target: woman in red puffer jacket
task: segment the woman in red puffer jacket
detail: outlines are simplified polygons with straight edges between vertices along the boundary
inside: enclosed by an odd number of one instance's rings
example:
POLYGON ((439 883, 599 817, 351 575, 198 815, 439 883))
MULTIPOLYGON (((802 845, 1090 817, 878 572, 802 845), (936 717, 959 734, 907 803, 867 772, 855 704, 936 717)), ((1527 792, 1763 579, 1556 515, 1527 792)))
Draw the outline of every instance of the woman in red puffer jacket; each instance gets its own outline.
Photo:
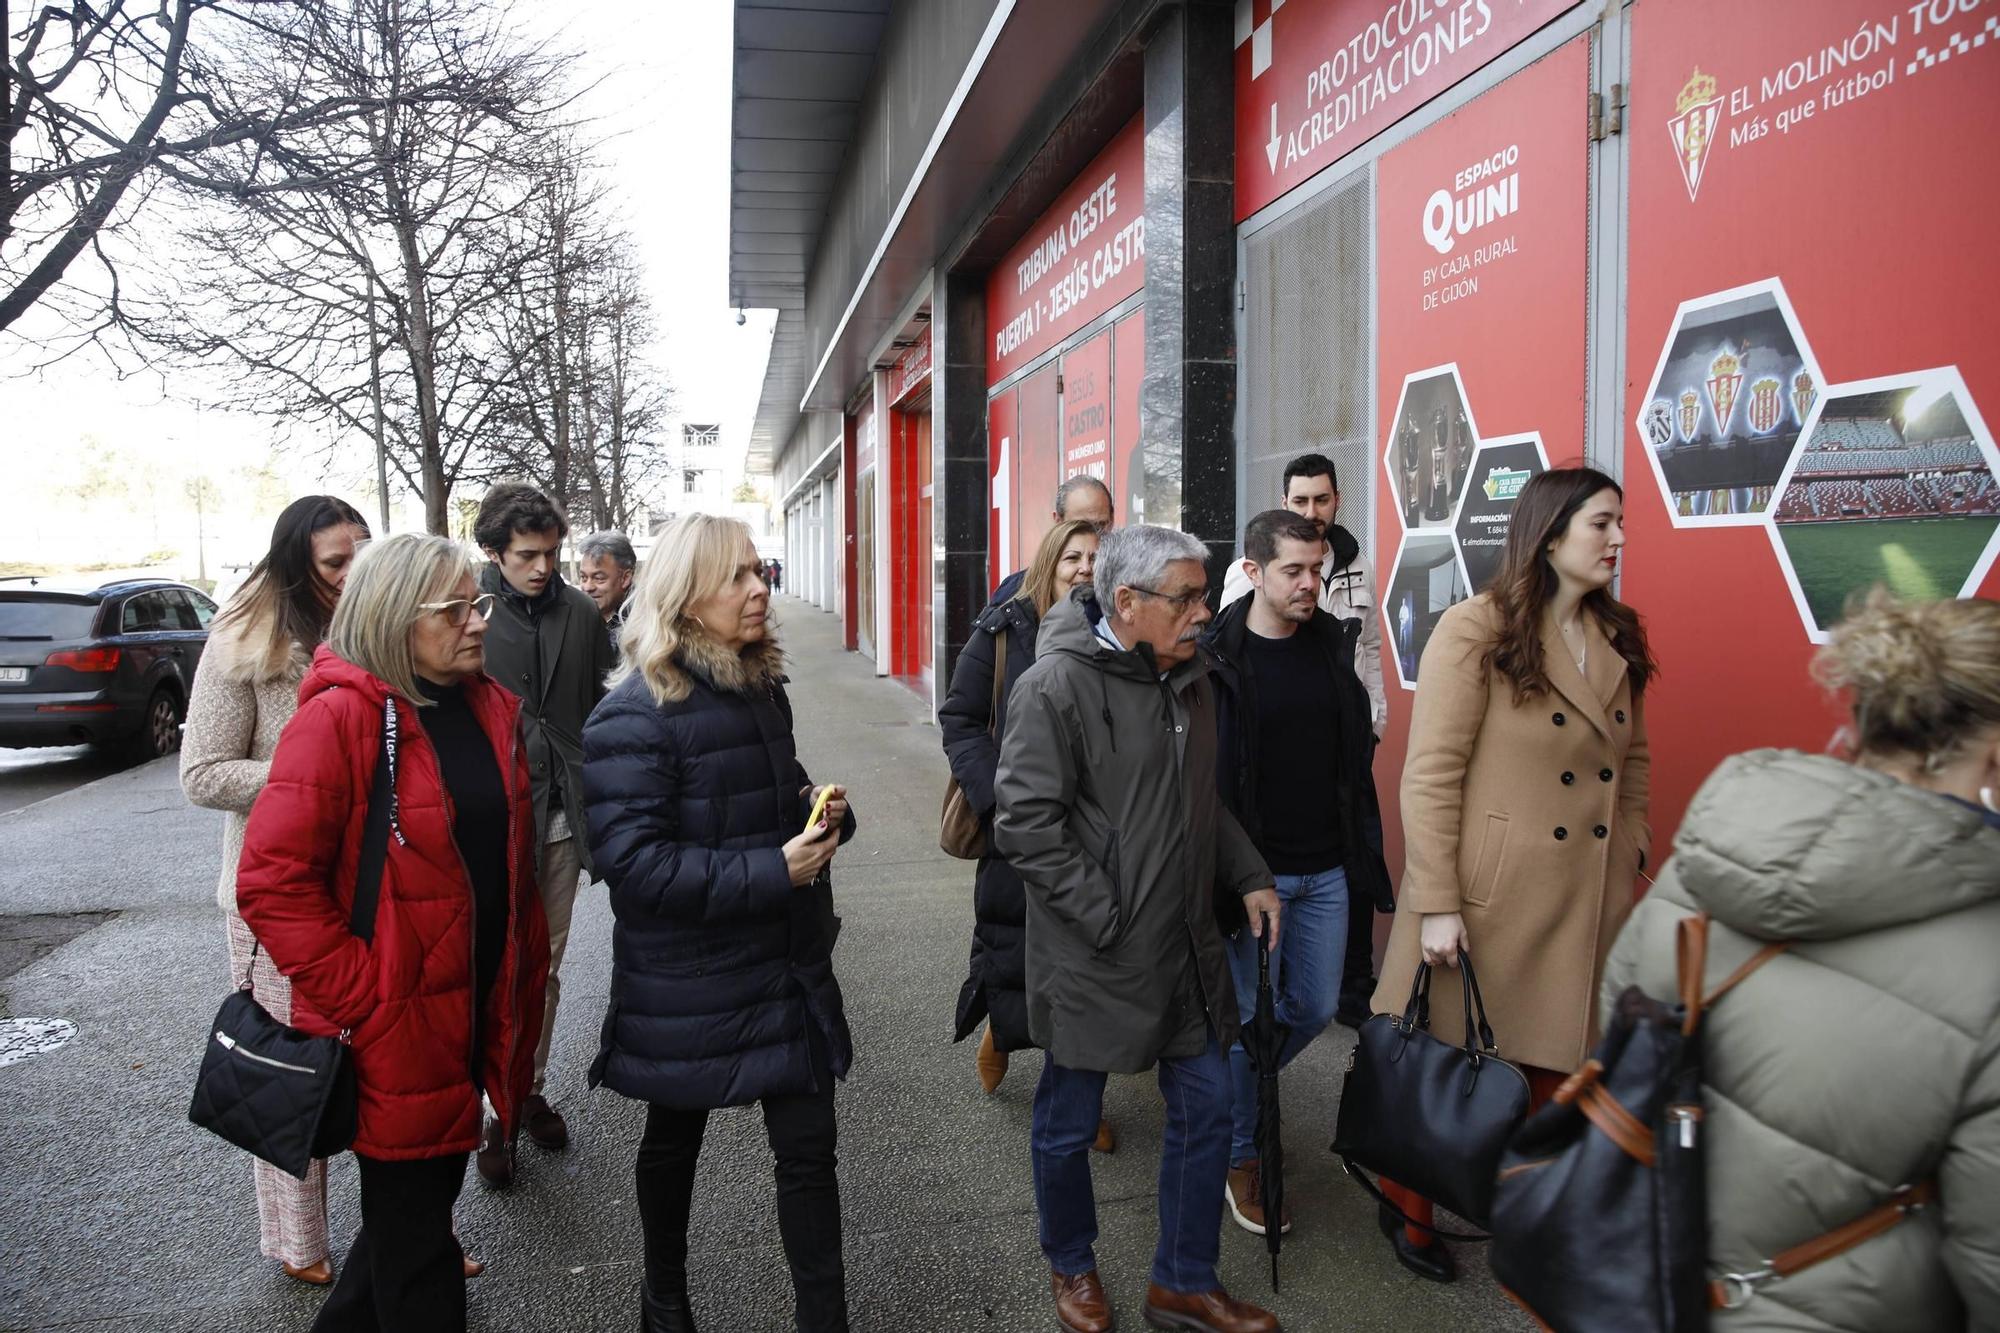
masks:
POLYGON ((277 744, 267 786, 251 812, 236 886, 240 913, 294 987, 293 1025, 319 1035, 350 1033, 361 1112, 354 1148, 361 1182, 362 1228, 314 1329, 463 1330, 465 1318, 462 1255, 451 1229, 451 1209, 480 1134, 482 1091, 510 1135, 529 1083, 547 981, 547 930, 535 886, 527 767, 517 739, 519 700, 483 674, 484 609, 463 550, 441 538, 401 535, 373 543, 357 558, 324 644, 301 685, 299 710, 277 744), (370 791, 386 734, 389 740, 390 832, 371 942, 353 935, 349 925, 370 791))

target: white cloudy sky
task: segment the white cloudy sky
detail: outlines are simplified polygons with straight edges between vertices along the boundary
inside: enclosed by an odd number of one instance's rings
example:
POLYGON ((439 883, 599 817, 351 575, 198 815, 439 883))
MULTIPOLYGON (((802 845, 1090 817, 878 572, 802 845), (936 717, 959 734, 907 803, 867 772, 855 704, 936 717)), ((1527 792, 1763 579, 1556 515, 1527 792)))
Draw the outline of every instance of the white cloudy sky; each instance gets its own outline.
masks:
MULTIPOLYGON (((684 416, 723 422, 726 440, 740 445, 753 415, 769 342, 769 319, 754 312, 742 327, 727 304, 728 146, 732 7, 727 0, 678 0, 664 5, 623 0, 514 0, 525 29, 583 53, 583 81, 596 81, 581 105, 606 137, 602 155, 645 267, 662 333, 654 357, 671 375, 684 416)), ((118 380, 97 363, 75 362, 41 376, 21 377, 19 353, 0 337, 0 560, 67 559, 81 528, 104 527, 107 515, 79 503, 69 491, 88 438, 151 461, 171 494, 178 476, 195 464, 216 471, 261 463, 270 453, 272 431, 264 421, 195 410, 202 385, 179 381, 165 394, 157 376, 118 380)), ((330 471, 318 459, 294 455, 280 461, 287 482, 300 490, 373 474, 364 443, 330 471)), ((148 551, 175 544, 186 517, 170 514, 152 521, 169 529, 148 551)), ((260 525, 241 514, 245 534, 260 525)))

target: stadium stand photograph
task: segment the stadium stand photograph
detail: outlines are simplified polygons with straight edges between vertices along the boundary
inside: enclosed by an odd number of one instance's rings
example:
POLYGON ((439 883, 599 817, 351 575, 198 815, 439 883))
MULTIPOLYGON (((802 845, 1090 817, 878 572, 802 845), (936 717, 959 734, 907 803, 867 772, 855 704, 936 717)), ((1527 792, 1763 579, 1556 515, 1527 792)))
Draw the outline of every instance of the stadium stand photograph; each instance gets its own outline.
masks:
POLYGON ((1772 517, 1773 534, 1811 628, 1823 632, 1839 618, 1850 595, 1880 580, 1908 598, 1959 596, 1987 561, 2000 520, 2000 483, 1996 483, 1994 444, 1969 418, 1962 386, 1946 371, 1830 390, 1782 487, 1772 517))

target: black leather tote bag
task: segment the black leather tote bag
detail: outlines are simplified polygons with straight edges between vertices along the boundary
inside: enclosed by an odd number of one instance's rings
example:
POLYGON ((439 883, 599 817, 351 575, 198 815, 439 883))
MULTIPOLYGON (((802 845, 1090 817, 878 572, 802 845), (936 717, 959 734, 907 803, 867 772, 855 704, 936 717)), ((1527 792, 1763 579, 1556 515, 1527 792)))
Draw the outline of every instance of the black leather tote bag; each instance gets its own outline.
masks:
MULTIPOLYGON (((191 1121, 302 1180, 314 1159, 333 1156, 351 1147, 358 1128, 358 1090, 345 1031, 338 1037, 311 1036, 276 1020, 252 995, 249 968, 240 985, 223 1001, 211 1026, 188 1115, 191 1121)), ((395 761, 395 707, 392 699, 385 709, 383 745, 369 799, 349 930, 357 937, 371 940, 389 836, 395 761)))
POLYGON ((1681 921, 1677 937, 1678 998, 1671 1006, 1629 986, 1618 1000, 1598 1049, 1519 1130, 1504 1156, 1490 1224, 1495 1234, 1491 1260, 1496 1280, 1547 1328, 1563 1333, 1612 1328, 1639 1333, 1696 1333, 1708 1327, 1711 1296, 1707 1278, 1707 1231, 1700 1024, 1706 1009, 1785 948, 1782 943, 1766 945, 1712 991, 1704 992, 1709 920, 1704 914, 1681 921))
MULTIPOLYGON (((1419 963, 1408 1004, 1402 1015, 1376 1014, 1362 1024, 1343 1090, 1333 1148, 1353 1177, 1379 1199, 1384 1196, 1360 1171, 1374 1171, 1483 1227, 1488 1223, 1500 1156, 1529 1109, 1529 1087, 1520 1069, 1499 1057, 1470 958, 1461 950, 1466 1035, 1463 1045, 1453 1046, 1430 1034, 1430 966, 1419 963)), ((1482 1240, 1486 1237, 1437 1232, 1458 1239, 1482 1240)))

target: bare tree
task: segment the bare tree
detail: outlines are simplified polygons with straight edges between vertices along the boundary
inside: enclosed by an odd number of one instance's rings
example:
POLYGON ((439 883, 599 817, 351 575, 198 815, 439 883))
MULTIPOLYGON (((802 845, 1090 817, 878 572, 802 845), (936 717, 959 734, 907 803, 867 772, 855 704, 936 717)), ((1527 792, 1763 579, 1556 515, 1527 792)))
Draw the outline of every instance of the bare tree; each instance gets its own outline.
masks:
POLYGON ((670 396, 663 378, 644 359, 654 335, 652 317, 627 236, 608 225, 608 191, 589 174, 582 152, 573 146, 561 154, 536 191, 533 204, 516 220, 518 231, 509 244, 528 258, 504 319, 505 355, 494 359, 496 368, 517 367, 510 382, 497 387, 506 404, 495 416, 489 443, 494 472, 528 477, 578 522, 596 528, 628 526, 635 496, 657 480, 663 460, 655 439, 670 396))
POLYGON ((8 42, 8 95, 0 130, 0 329, 8 328, 38 303, 60 294, 70 349, 121 327, 127 295, 108 238, 118 225, 140 210, 162 181, 193 192, 235 199, 272 198, 335 187, 373 174, 378 158, 352 130, 361 120, 411 114, 423 106, 477 104, 491 95, 473 71, 444 63, 365 85, 330 77, 319 38, 340 19, 342 6, 315 0, 73 0, 67 5, 41 4, 17 35, 0 7, 8 42), (241 79, 239 65, 244 51, 256 51, 276 79, 241 79), (77 281, 71 268, 89 250, 101 270, 89 282, 77 281))
POLYGON ((645 355, 656 334, 653 312, 635 263, 623 255, 611 267, 596 308, 601 340, 601 369, 592 387, 593 447, 588 453, 594 526, 630 531, 645 495, 659 485, 673 480, 662 438, 672 407, 672 385, 645 355))
MULTIPOLYGON (((254 192, 200 213, 182 229, 171 270, 155 270, 154 284, 171 298, 142 328, 150 340, 201 361, 235 365, 247 372, 228 407, 265 413, 293 425, 367 436, 380 425, 389 466, 423 499, 428 530, 448 531, 452 488, 479 471, 482 441, 518 368, 497 329, 533 257, 507 241, 551 150, 564 55, 528 48, 487 0, 329 0, 291 40, 239 49, 235 68, 239 85, 270 90, 295 87, 315 100, 368 101, 365 112, 294 135, 287 145, 303 164, 366 164, 312 191, 254 192), (412 97, 412 91, 445 84, 465 94, 450 100, 412 97), (310 44, 310 60, 296 59, 300 41, 310 44)), ((233 169, 245 180, 255 168, 256 150, 243 145, 233 169)))

